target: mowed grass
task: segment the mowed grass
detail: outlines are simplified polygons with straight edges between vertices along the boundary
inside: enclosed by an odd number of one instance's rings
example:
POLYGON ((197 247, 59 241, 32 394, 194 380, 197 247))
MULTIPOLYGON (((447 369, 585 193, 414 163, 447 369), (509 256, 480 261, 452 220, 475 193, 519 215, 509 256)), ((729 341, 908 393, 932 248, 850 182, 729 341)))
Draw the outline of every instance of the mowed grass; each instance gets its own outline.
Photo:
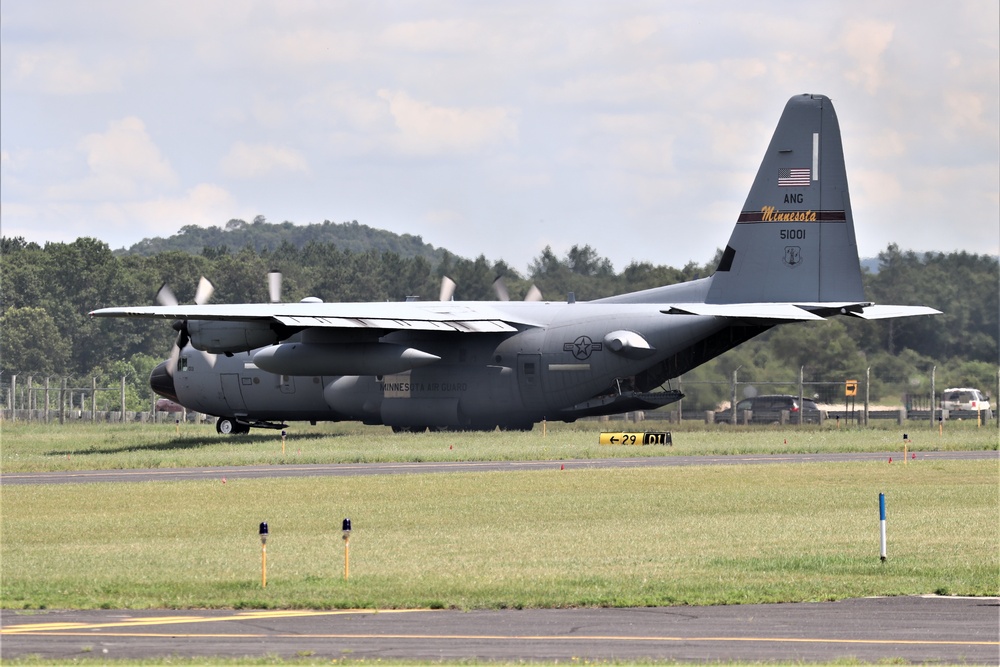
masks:
POLYGON ((94 424, 74 421, 62 426, 8 421, 0 424, 0 469, 5 473, 69 470, 312 463, 476 460, 536 460, 696 454, 718 455, 809 452, 902 451, 904 434, 908 436, 909 451, 998 449, 996 420, 978 428, 975 422, 950 422, 941 432, 925 423, 911 423, 904 427, 881 423, 875 428, 838 427, 830 421, 823 427, 750 427, 710 426, 687 423, 681 426, 655 421, 638 423, 589 421, 567 424, 536 425, 532 432, 393 434, 389 428, 347 424, 292 424, 287 431, 283 452, 281 432, 257 429, 245 436, 219 436, 211 424, 94 424), (672 431, 674 446, 599 446, 600 431, 672 431))
POLYGON ((907 464, 859 463, 578 470, 571 465, 530 472, 408 475, 365 477, 57 485, 8 485, 3 488, 0 545, 2 585, 0 604, 6 608, 484 608, 757 603, 908 594, 997 595, 1000 590, 1000 535, 997 462, 930 461, 918 459, 907 464), (879 561, 878 492, 886 493, 888 510, 888 561, 879 561), (256 529, 261 521, 269 522, 267 588, 261 587, 261 548, 256 529), (349 580, 344 580, 344 546, 339 527, 344 516, 352 519, 349 580))

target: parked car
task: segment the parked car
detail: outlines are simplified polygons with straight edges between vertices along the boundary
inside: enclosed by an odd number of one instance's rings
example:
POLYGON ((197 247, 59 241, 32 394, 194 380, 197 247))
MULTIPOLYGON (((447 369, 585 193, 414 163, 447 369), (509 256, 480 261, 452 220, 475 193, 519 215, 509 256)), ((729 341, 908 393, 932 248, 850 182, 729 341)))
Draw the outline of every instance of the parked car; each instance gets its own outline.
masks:
MULTIPOLYGON (((750 423, 758 424, 765 423, 780 423, 783 411, 788 411, 788 423, 795 424, 799 423, 799 397, 789 395, 760 395, 739 401, 736 406, 737 422, 742 424, 744 411, 751 411, 750 423)), ((818 423, 820 418, 820 410, 812 399, 804 398, 802 408, 802 423, 818 423)), ((715 423, 731 423, 732 408, 715 412, 715 423)))
POLYGON ((941 409, 953 411, 989 411, 991 407, 989 400, 983 393, 976 389, 972 388, 948 388, 943 391, 941 401, 941 409))

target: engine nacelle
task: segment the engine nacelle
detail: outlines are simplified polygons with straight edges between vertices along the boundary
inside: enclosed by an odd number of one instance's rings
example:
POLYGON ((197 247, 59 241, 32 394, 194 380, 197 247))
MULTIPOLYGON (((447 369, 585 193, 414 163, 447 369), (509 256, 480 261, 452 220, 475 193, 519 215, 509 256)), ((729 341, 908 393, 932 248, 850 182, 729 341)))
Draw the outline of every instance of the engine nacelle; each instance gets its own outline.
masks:
POLYGON ((268 322, 249 321, 245 322, 205 320, 189 320, 186 324, 190 339, 190 343, 194 348, 211 353, 231 353, 242 352, 269 345, 278 342, 279 338, 268 322))

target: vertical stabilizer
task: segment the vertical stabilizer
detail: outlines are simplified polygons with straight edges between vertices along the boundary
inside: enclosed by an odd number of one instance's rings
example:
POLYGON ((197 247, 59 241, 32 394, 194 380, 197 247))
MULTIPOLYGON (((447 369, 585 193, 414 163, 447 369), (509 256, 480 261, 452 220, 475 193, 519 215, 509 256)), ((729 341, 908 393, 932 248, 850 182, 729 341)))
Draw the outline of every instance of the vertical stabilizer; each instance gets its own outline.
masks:
POLYGON ((712 280, 706 302, 722 304, 748 302, 858 302, 864 298, 839 125, 831 100, 825 96, 805 94, 791 98, 786 105, 728 244, 712 280))

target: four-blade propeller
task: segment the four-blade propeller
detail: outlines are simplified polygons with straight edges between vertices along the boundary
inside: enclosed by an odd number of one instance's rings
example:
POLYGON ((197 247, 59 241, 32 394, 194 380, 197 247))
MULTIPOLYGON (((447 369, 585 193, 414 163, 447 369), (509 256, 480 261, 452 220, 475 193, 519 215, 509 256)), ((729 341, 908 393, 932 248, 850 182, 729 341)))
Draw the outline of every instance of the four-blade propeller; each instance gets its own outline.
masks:
MULTIPOLYGON (((177 320, 172 324, 172 328, 177 331, 178 335, 172 350, 167 367, 168 374, 173 375, 175 369, 182 350, 190 341, 190 335, 187 324, 187 320, 177 320)), ((214 285, 206 278, 202 276, 199 281, 194 300, 195 305, 203 305, 209 300, 214 292, 214 285)), ((179 302, 174 293, 166 282, 157 290, 156 299, 157 303, 162 306, 177 306, 179 302)), ((215 355, 204 353, 210 366, 214 366, 215 360, 215 355)))

